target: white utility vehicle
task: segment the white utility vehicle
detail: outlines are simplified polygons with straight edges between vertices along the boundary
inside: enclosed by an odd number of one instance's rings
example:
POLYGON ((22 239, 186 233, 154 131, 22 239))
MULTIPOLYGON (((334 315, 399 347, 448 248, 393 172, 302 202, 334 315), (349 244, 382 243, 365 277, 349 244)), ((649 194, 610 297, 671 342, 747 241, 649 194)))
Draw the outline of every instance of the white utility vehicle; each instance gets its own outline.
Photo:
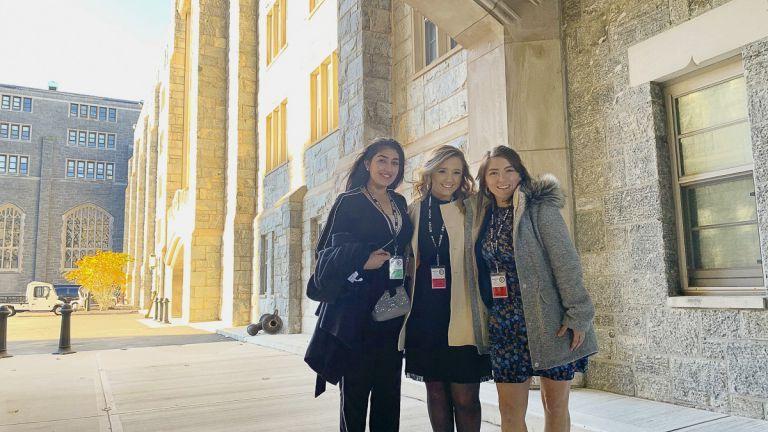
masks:
POLYGON ((6 306, 11 310, 11 317, 18 312, 33 311, 50 311, 58 315, 60 314, 60 309, 64 302, 60 300, 52 284, 41 282, 30 282, 26 288, 26 295, 8 295, 0 294, 0 306, 6 306))

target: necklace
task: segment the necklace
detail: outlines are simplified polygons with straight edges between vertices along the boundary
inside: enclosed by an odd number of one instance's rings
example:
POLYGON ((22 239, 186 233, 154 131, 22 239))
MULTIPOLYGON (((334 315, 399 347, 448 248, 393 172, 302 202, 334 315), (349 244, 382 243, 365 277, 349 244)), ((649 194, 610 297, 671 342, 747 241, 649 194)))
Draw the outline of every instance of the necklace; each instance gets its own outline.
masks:
POLYGON ((385 212, 383 207, 377 198, 368 190, 367 186, 364 186, 365 192, 370 198, 374 204, 385 217, 387 221, 388 228, 389 228, 394 240, 396 236, 399 232, 399 225, 400 213, 394 200, 387 189, 387 194, 389 198, 392 211, 392 215, 391 220, 389 215, 385 212))
POLYGON ((432 223, 432 214, 433 210, 432 203, 432 196, 430 193, 428 200, 428 226, 429 236, 436 251, 436 265, 440 267, 440 247, 442 243, 444 237, 445 231, 445 223, 443 222, 441 226, 439 237, 437 243, 435 240, 432 223))

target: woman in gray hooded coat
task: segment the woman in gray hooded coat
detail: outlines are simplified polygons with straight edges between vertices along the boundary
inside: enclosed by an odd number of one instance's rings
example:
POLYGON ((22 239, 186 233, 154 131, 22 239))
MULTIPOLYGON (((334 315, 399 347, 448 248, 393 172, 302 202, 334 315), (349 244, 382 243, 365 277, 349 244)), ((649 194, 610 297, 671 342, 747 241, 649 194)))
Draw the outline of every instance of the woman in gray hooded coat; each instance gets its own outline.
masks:
POLYGON ((560 212, 565 200, 556 180, 551 175, 532 180, 517 153, 509 147, 499 146, 487 154, 480 167, 478 177, 480 190, 474 236, 478 281, 481 296, 489 310, 489 328, 490 350, 494 379, 497 384, 503 432, 526 431, 525 418, 531 376, 540 376, 547 432, 564 432, 570 430, 568 403, 570 384, 575 372, 585 372, 589 356, 597 352, 596 336, 592 326, 594 307, 583 285, 580 261, 560 212))

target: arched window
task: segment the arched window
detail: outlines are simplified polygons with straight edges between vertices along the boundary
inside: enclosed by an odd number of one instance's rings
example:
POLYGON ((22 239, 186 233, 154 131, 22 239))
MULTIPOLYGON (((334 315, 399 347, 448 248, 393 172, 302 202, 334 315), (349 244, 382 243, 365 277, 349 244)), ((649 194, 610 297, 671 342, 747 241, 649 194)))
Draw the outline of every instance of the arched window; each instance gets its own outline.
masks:
POLYGON ((91 255, 100 250, 109 250, 111 246, 111 238, 113 217, 100 207, 93 205, 85 205, 75 208, 64 214, 63 219, 62 239, 63 247, 63 260, 62 265, 63 269, 70 269, 75 268, 75 263, 82 257, 91 255))
POLYGON ((16 271, 20 270, 21 264, 21 252, 23 240, 23 231, 24 213, 17 207, 11 204, 0 205, 0 271, 16 271))

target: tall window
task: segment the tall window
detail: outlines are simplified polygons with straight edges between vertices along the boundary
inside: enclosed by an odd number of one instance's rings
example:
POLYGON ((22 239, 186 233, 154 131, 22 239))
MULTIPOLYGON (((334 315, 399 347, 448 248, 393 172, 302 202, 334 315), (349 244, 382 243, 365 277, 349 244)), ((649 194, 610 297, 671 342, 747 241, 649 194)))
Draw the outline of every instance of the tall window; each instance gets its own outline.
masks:
POLYGON ((266 17, 266 37, 267 59, 267 64, 270 64, 274 59, 286 45, 286 0, 276 0, 269 10, 266 17))
POLYGON ((105 107, 99 107, 98 112, 98 119, 101 121, 106 121, 107 119, 107 108, 105 107))
POLYGON ((24 213, 17 207, 11 204, 0 205, 0 271, 18 271, 21 267, 21 256, 23 237, 23 233, 24 213))
POLYGON ((17 111, 21 111, 22 107, 22 98, 20 97, 14 96, 12 99, 12 110, 17 111))
POLYGON ((21 128, 21 140, 24 140, 29 141, 31 138, 31 127, 28 125, 22 125, 21 128))
POLYGON ((287 161, 286 128, 287 100, 285 100, 272 111, 266 118, 266 172, 270 172, 287 161))
POLYGON ((9 124, 7 123, 0 123, 0 138, 5 138, 5 139, 9 138, 9 124))
POLYGON ((112 216, 104 210, 94 205, 84 205, 68 211, 63 217, 62 242, 62 269, 72 269, 80 258, 93 254, 100 250, 110 250, 111 244, 112 216))
POLYGON ((24 98, 23 99, 23 111, 26 112, 32 112, 32 99, 27 97, 26 97, 24 98))
POLYGON ((2 101, 0 107, 5 110, 10 110, 11 108, 11 96, 7 95, 2 95, 2 101))
POLYGON ((750 127, 747 110, 746 86, 740 61, 733 61, 676 82, 667 87, 666 93, 670 123, 670 142, 674 163, 675 195, 680 253, 681 272, 684 290, 690 294, 725 293, 730 294, 763 291, 763 276, 757 222, 750 127))
POLYGON ((309 12, 311 13, 315 11, 324 0, 309 0, 309 12))
POLYGON ((274 270, 273 266, 274 256, 274 233, 270 231, 270 233, 262 235, 260 241, 261 245, 260 250, 260 277, 259 294, 263 295, 273 291, 268 289, 273 285, 274 277, 274 270))
POLYGON ((318 68, 314 70, 310 76, 311 119, 310 117, 311 129, 311 137, 310 141, 314 142, 335 130, 338 126, 338 58, 337 53, 333 52, 318 68))
POLYGON ((418 72, 438 61, 459 45, 455 41, 448 34, 441 30, 430 20, 415 10, 413 10, 413 25, 414 61, 415 71, 418 72))
POLYGON ((70 116, 73 117, 77 117, 78 115, 79 109, 79 105, 76 103, 70 103, 70 116))
POLYGON ((117 110, 113 108, 109 108, 108 111, 108 118, 109 122, 116 122, 116 120, 117 110))

